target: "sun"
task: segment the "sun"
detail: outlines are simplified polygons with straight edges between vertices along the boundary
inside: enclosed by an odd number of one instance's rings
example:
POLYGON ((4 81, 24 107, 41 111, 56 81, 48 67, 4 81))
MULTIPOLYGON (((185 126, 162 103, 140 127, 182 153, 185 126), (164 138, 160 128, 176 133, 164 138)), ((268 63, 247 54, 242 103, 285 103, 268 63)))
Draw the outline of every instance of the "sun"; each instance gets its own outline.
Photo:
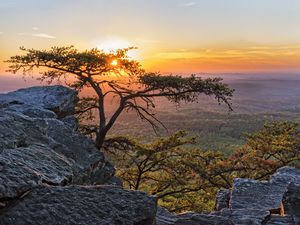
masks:
POLYGON ((112 52, 110 51, 115 51, 115 50, 129 47, 129 43, 127 41, 120 39, 110 39, 112 40, 105 41, 101 43, 98 47, 100 49, 107 53, 112 52))
MULTIPOLYGON (((109 53, 116 50, 130 47, 135 46, 134 44, 127 41, 123 39, 118 38, 114 38, 103 42, 102 43, 97 45, 97 48, 104 51, 104 52, 109 53)), ((133 50, 128 51, 128 56, 133 59, 135 60, 139 60, 139 53, 137 49, 133 49, 133 50)))
POLYGON ((118 61, 116 59, 112 61, 111 64, 113 66, 117 66, 118 65, 118 61))

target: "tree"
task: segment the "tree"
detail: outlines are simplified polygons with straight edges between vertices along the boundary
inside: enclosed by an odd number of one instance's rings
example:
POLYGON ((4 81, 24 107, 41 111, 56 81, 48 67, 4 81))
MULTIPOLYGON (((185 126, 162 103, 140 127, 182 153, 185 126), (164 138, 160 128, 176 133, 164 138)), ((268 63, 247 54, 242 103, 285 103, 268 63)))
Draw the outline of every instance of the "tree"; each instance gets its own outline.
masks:
POLYGON ((185 147, 195 143, 194 137, 187 137, 187 133, 183 131, 179 131, 168 137, 160 138, 150 143, 146 144, 141 143, 134 139, 127 137, 112 137, 108 138, 103 147, 107 157, 116 166, 117 170, 116 175, 122 179, 125 187, 134 190, 142 190, 152 195, 155 195, 160 205, 167 207, 171 211, 178 211, 190 209, 192 203, 194 208, 203 209, 203 195, 204 185, 199 183, 198 175, 190 168, 186 166, 183 162, 195 154, 195 149, 185 147), (194 195, 194 198, 188 201, 186 196, 192 195, 198 192, 202 193, 201 197, 198 193, 198 198, 194 195))
POLYGON ((297 123, 289 122, 274 122, 265 124, 261 130, 247 135, 247 139, 245 144, 239 148, 233 151, 231 155, 227 156, 223 153, 218 151, 204 151, 192 145, 197 142, 194 138, 188 137, 186 132, 180 131, 168 137, 161 138, 151 143, 144 144, 127 137, 114 137, 108 138, 104 145, 104 149, 110 159, 115 163, 117 170, 117 175, 123 179, 125 187, 136 190, 142 190, 156 196, 159 204, 167 208, 171 211, 178 212, 189 210, 196 211, 210 210, 214 208, 215 196, 220 188, 231 189, 234 178, 250 178, 259 180, 268 179, 278 168, 288 165, 300 167, 300 134, 297 123))
POLYGON ((79 51, 72 46, 68 47, 53 47, 49 50, 39 50, 20 48, 26 54, 13 56, 7 62, 11 64, 8 71, 15 73, 21 70, 24 74, 28 74, 35 68, 43 67, 49 69, 46 71, 42 71, 40 79, 50 81, 72 75, 76 80, 69 85, 77 90, 81 90, 85 87, 92 88, 96 96, 83 98, 79 104, 81 107, 78 113, 84 115, 94 109, 98 111, 99 122, 97 126, 89 126, 87 131, 96 133, 96 145, 100 149, 104 142, 106 135, 122 112, 131 110, 135 111, 140 118, 147 121, 155 128, 161 123, 155 116, 152 110, 155 106, 153 99, 157 97, 165 97, 170 101, 176 103, 197 101, 199 94, 203 94, 215 97, 219 102, 224 102, 231 109, 230 101, 233 91, 227 85, 222 83, 220 78, 214 78, 202 79, 193 75, 186 77, 169 75, 163 76, 157 73, 146 73, 138 62, 129 58, 126 53, 133 48, 121 49, 107 53, 97 49, 79 51), (117 100, 118 106, 109 118, 106 113, 106 102, 108 95, 117 100))
POLYGON ((230 158, 232 162, 232 166, 237 171, 239 177, 249 177, 255 179, 266 179, 271 175, 279 168, 287 165, 299 167, 300 165, 300 133, 298 129, 299 125, 298 123, 285 121, 278 121, 276 122, 266 123, 262 129, 251 134, 246 135, 247 140, 245 145, 235 151, 230 158))

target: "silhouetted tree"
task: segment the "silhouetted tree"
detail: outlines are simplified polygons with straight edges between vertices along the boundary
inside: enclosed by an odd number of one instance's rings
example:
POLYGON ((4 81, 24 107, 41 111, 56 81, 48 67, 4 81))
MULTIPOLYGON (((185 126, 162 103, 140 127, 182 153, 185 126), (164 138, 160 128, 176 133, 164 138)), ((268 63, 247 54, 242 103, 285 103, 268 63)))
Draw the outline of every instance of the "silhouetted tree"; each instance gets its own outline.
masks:
POLYGON ((20 48, 26 54, 13 56, 7 62, 11 63, 9 71, 15 73, 21 70, 25 74, 29 73, 35 68, 44 67, 50 69, 41 73, 40 80, 47 80, 50 82, 56 79, 73 75, 75 81, 69 85, 78 90, 87 87, 94 89, 96 97, 90 97, 82 98, 79 104, 78 114, 82 116, 94 109, 98 110, 99 122, 97 126, 88 126, 88 133, 95 132, 96 136, 96 144, 98 148, 102 148, 106 135, 122 112, 130 110, 135 111, 140 118, 146 120, 155 128, 160 122, 151 110, 155 108, 153 99, 157 97, 166 97, 170 102, 178 103, 182 101, 189 102, 195 102, 200 94, 214 96, 220 102, 224 102, 231 109, 230 101, 233 91, 225 84, 221 83, 221 78, 214 78, 202 79, 193 75, 186 77, 169 75, 163 76, 157 73, 146 73, 137 61, 131 59, 127 56, 127 52, 133 48, 122 49, 108 53, 97 49, 93 49, 84 51, 79 51, 72 46, 68 47, 53 47, 49 50, 39 50, 20 48), (107 116, 105 100, 109 95, 118 100, 118 106, 115 110, 110 118, 107 116))

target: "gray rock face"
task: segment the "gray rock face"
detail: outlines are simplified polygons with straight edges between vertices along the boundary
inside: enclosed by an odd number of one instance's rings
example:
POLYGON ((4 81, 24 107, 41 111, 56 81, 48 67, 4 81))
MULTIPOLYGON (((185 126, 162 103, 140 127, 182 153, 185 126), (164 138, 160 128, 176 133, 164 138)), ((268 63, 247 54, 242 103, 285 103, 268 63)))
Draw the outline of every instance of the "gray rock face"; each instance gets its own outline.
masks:
POLYGON ((171 213, 167 210, 165 208, 159 207, 157 209, 156 221, 156 225, 172 225, 178 220, 178 216, 171 213))
POLYGON ((294 219, 297 224, 300 224, 300 182, 296 183, 290 183, 285 194, 284 195, 283 202, 285 214, 292 215, 294 219))
POLYGON ((217 197, 216 207, 216 211, 206 214, 191 213, 178 215, 169 214, 158 209, 157 224, 160 225, 203 225, 217 224, 250 225, 300 225, 300 170, 290 167, 283 167, 276 172, 271 178, 270 181, 258 181, 247 179, 235 179, 232 190, 221 190, 217 197))
POLYGON ((230 220, 221 216, 212 215, 200 214, 190 214, 184 215, 185 214, 178 216, 178 218, 174 225, 234 225, 234 223, 230 220))
POLYGON ((85 225, 90 224, 113 225, 152 225, 155 214, 156 200, 140 192, 126 191, 116 187, 108 186, 71 186, 67 187, 38 187, 29 192, 22 200, 10 206, 9 210, 5 210, 0 213, 0 225, 13 224, 23 225, 34 224, 49 225, 56 224, 60 225, 71 224, 76 224, 85 225))
POLYGON ((216 197, 216 206, 215 210, 219 211, 224 208, 228 208, 229 206, 230 194, 231 194, 230 190, 226 189, 221 189, 218 193, 216 197))
POLYGON ((0 95, 0 224, 111 224, 152 224, 156 208, 155 199, 138 192, 129 192, 121 189, 95 186, 93 185, 108 184, 119 185, 120 181, 114 177, 115 170, 111 164, 105 160, 103 153, 96 148, 92 140, 77 133, 77 121, 72 115, 74 111, 74 106, 77 100, 77 93, 63 86, 48 86, 46 87, 34 87, 0 95))
POLYGON ((77 93, 73 90, 58 85, 56 86, 50 86, 34 87, 30 88, 22 89, 6 94, 0 94, 0 106, 7 108, 12 106, 16 111, 24 112, 25 115, 29 114, 34 115, 34 109, 49 110, 56 113, 59 118, 74 114, 74 102, 77 101, 77 93))
MULTIPOLYGON (((42 182, 59 185, 68 183, 77 184, 102 184, 109 180, 114 174, 114 169, 104 158, 103 154, 97 150, 91 140, 77 133, 73 126, 71 126, 69 121, 74 109, 74 105, 76 101, 76 92, 61 86, 50 86, 46 87, 35 87, 14 92, 0 96, 1 107, 0 112, 0 154, 0 159, 2 163, 3 170, 0 177, 4 177, 9 180, 9 174, 15 174, 11 179, 17 184, 25 181, 21 177, 27 175, 32 174, 39 178, 38 184, 42 182), (18 163, 17 167, 20 168, 20 174, 16 174, 16 168, 9 163, 12 160, 18 163), (68 121, 58 119, 58 115, 67 115, 68 121), (24 174, 25 170, 29 172, 24 174), (13 171, 9 170, 10 166, 13 171), (24 103, 25 108, 22 107, 24 103)), ((22 186, 15 189, 18 190, 23 190, 22 186)), ((27 180, 35 186, 30 179, 25 179, 27 180)))
POLYGON ((277 185, 276 183, 264 182, 252 180, 242 179, 236 179, 234 182, 233 189, 230 202, 230 209, 251 209, 272 210, 270 209, 276 210, 280 210, 283 196, 285 190, 283 189, 281 185, 277 185))

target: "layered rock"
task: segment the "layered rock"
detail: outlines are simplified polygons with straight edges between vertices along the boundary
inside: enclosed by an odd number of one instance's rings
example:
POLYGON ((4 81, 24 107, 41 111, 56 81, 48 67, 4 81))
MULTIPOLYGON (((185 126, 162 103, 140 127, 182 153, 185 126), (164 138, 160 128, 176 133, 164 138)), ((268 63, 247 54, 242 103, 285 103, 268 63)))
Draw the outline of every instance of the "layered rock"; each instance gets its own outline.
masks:
POLYGON ((300 225, 300 170, 290 167, 282 167, 271 177, 270 181, 258 181, 247 179, 235 179, 232 190, 221 190, 217 197, 216 211, 206 214, 189 213, 178 215, 168 214, 158 209, 157 225, 215 225, 221 224, 244 225, 300 225))
POLYGON ((26 196, 16 202, 15 205, 7 210, 3 210, 0 214, 0 224, 15 224, 19 225, 38 224, 74 224, 83 225, 94 224, 109 225, 120 224, 145 225, 152 225, 155 217, 155 211, 156 203, 154 199, 141 192, 125 191, 118 187, 106 186, 70 186, 66 187, 38 187, 29 192, 26 196))
POLYGON ((105 160, 104 154, 96 148, 92 140, 76 132, 77 122, 73 116, 75 104, 77 100, 77 92, 62 86, 47 86, 45 87, 34 87, 0 95, 0 224, 137 224, 152 224, 156 208, 155 199, 139 192, 132 192, 113 187, 104 187, 98 185, 116 183, 113 166, 105 160))

